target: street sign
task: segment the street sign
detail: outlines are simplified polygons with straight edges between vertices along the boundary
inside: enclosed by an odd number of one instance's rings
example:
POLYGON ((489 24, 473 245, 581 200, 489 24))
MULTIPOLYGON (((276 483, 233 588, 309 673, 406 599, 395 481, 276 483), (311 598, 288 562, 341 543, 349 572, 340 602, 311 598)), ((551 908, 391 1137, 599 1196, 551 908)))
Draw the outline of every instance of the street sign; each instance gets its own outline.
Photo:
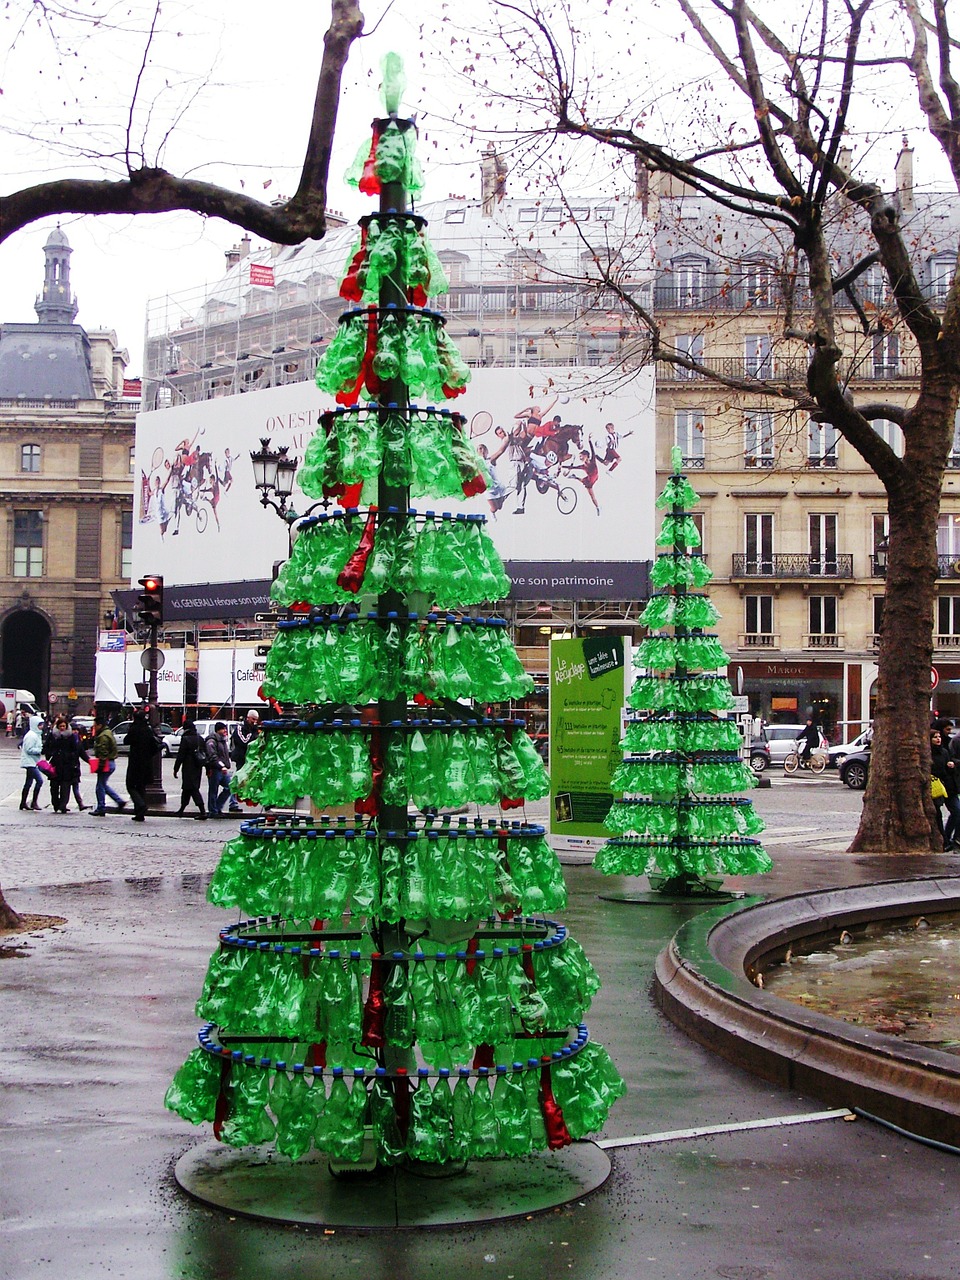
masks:
POLYGON ((53 705, 58 702, 59 698, 59 694, 52 691, 48 693, 48 704, 53 705))
POLYGON ((744 714, 749 714, 749 697, 745 695, 735 695, 733 698, 733 708, 734 713, 739 715, 744 714))
POLYGON ((165 656, 163 651, 158 648, 146 648, 141 653, 141 665, 145 671, 159 671, 163 668, 165 661, 165 656))
POLYGON ((67 699, 72 702, 78 701, 78 693, 75 688, 71 687, 67 694, 67 699))
POLYGON ((281 617, 286 616, 276 612, 259 612, 254 614, 254 618, 255 622, 272 623, 279 621, 281 617))
POLYGON ((939 673, 935 667, 931 667, 931 692, 937 688, 939 683, 939 673))

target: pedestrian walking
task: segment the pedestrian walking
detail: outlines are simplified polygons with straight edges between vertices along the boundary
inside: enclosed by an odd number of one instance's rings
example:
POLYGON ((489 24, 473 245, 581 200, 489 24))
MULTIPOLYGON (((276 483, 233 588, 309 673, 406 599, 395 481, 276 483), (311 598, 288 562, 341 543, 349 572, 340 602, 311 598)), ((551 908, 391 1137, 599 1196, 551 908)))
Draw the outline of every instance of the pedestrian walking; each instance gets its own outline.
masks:
POLYGON ((960 827, 960 782, 957 777, 959 769, 956 762, 942 741, 942 733, 938 728, 930 731, 931 751, 931 791, 934 801, 938 823, 943 839, 945 851, 955 849, 955 838, 960 827), (947 811, 947 821, 943 822, 941 811, 943 806, 947 811))
POLYGON ((43 753, 43 740, 40 730, 41 716, 30 717, 28 729, 23 737, 21 747, 20 768, 25 770, 25 779, 21 795, 20 810, 30 809, 37 810, 41 808, 38 799, 44 778, 37 764, 43 753), (34 788, 32 802, 28 804, 28 798, 31 784, 34 788))
POLYGON ((93 746, 95 759, 91 763, 96 769, 96 806, 91 812, 91 816, 104 816, 106 811, 105 804, 107 796, 113 801, 117 810, 126 809, 126 802, 109 786, 109 780, 116 767, 115 763, 118 752, 116 739, 111 729, 107 727, 102 717, 97 717, 93 727, 93 746))
POLYGON ((260 716, 256 710, 250 710, 243 721, 235 728, 231 740, 230 756, 238 771, 244 766, 249 748, 251 744, 260 733, 260 716))
MULTIPOLYGON (((227 725, 221 721, 217 721, 213 731, 205 740, 208 783, 208 810, 212 818, 221 816, 224 805, 230 793, 229 784, 231 775, 227 725)), ((240 808, 234 801, 231 808, 240 808)))
POLYGON ((207 815, 200 787, 200 783, 206 763, 206 753, 205 744, 198 734, 194 720, 187 717, 184 721, 173 769, 174 778, 181 774, 181 800, 178 816, 184 816, 188 800, 193 799, 198 811, 194 816, 199 820, 205 820, 207 815))
POLYGON ((160 745, 144 711, 138 710, 134 714, 131 726, 124 739, 129 751, 126 779, 126 787, 134 806, 133 821, 144 822, 148 805, 146 792, 153 779, 153 760, 161 750, 160 745))
POLYGON ((53 769, 50 781, 53 811, 59 813, 67 813, 67 803, 74 780, 79 771, 80 755, 81 750, 79 736, 70 727, 65 717, 58 717, 53 728, 44 741, 44 754, 53 769))

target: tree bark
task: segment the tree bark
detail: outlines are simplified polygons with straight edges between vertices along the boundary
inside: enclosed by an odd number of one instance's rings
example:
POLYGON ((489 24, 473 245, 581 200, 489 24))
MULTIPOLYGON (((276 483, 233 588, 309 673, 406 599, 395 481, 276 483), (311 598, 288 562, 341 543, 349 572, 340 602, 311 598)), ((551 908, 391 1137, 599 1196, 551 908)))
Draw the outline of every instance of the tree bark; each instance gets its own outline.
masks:
POLYGON ((5 929, 18 929, 23 923, 22 919, 16 912, 7 902, 4 895, 0 886, 0 928, 5 929))

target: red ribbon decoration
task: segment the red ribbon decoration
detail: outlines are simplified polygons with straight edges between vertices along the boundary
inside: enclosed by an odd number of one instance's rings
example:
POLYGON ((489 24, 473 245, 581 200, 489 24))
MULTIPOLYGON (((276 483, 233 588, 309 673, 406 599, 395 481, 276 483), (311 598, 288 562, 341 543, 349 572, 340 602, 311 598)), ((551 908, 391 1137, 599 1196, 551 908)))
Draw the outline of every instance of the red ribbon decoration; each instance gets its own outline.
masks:
MULTIPOLYGON (((479 948, 479 943, 477 937, 473 936, 469 940, 465 949, 468 956, 472 956, 479 948)), ((476 968, 478 962, 474 959, 468 959, 465 965, 465 969, 468 976, 472 976, 476 968)))
POLYGON ((383 989, 385 977, 385 965, 381 953, 374 953, 371 958, 371 969, 368 994, 363 1011, 361 1045, 377 1049, 383 1048, 385 1043, 384 1028, 386 1010, 383 989))
POLYGON ((341 283, 339 293, 346 301, 361 302, 363 293, 360 281, 361 271, 365 263, 367 255, 366 251, 368 235, 368 227, 364 225, 361 232, 361 244, 350 265, 341 283))
POLYGON ((371 505, 364 529, 357 547, 337 577, 337 585, 354 594, 359 591, 365 574, 367 563, 374 547, 377 525, 377 506, 371 505))
POLYGON ((524 973, 534 987, 536 987, 536 982, 533 964, 533 948, 532 944, 523 944, 522 949, 522 965, 524 973))
POLYGON ((525 803, 524 798, 511 798, 501 797, 499 801, 499 805, 501 809, 506 810, 514 809, 522 807, 525 803))
POLYGON ((541 1070, 540 1100, 549 1149, 556 1150, 571 1144, 572 1138, 566 1125, 562 1110, 553 1096, 549 1065, 544 1065, 541 1070))
POLYGON ((377 350, 378 327, 376 307, 370 307, 368 311, 366 345, 359 372, 354 384, 338 392, 335 397, 337 403, 346 406, 354 406, 358 401, 361 387, 365 384, 370 398, 375 398, 380 392, 380 380, 373 370, 373 360, 377 350))
POLYGON ((362 173, 358 186, 360 192, 367 195, 379 195, 381 191, 380 180, 376 173, 376 152, 379 133, 375 126, 372 138, 370 151, 364 164, 362 173))
POLYGON ((494 1046, 490 1044, 481 1044, 477 1046, 472 1066, 475 1069, 486 1067, 492 1070, 495 1066, 494 1057, 494 1046))
POLYGON ((305 1066, 312 1067, 326 1067, 326 1040, 310 1044, 305 1060, 305 1066))
POLYGON ((463 482, 461 487, 465 497, 471 497, 486 491, 487 486, 485 481, 481 475, 477 474, 471 479, 463 482))

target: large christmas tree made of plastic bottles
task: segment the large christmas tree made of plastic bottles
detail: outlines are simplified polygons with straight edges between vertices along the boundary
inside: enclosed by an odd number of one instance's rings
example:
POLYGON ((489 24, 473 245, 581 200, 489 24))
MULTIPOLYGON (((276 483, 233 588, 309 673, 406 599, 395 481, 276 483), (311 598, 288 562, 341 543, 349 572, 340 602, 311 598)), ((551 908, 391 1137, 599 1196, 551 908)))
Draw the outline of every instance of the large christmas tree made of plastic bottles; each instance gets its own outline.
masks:
POLYGON ((379 212, 365 218, 340 291, 350 303, 317 373, 318 385, 338 399, 306 451, 300 485, 309 496, 337 496, 343 506, 301 520, 294 548, 274 585, 274 603, 284 611, 269 654, 264 691, 284 712, 266 722, 234 784, 240 796, 267 807, 226 844, 209 891, 210 901, 250 917, 223 930, 196 1011, 208 1022, 168 1092, 167 1105, 192 1122, 212 1121, 216 1138, 230 1145, 271 1144, 293 1159, 315 1147, 340 1164, 370 1159, 369 1134, 381 1166, 411 1160, 440 1164, 555 1149, 600 1128, 623 1085, 604 1048, 590 1041, 583 1017, 599 981, 581 949, 552 914, 565 905, 565 883, 541 826, 502 814, 548 792, 545 768, 520 723, 483 714, 477 705, 502 702, 531 688, 502 621, 480 607, 507 594, 509 584, 481 517, 411 509, 410 499, 447 499, 483 491, 482 466, 465 435, 463 415, 412 403, 411 395, 442 402, 462 391, 470 374, 426 300, 445 289, 442 269, 407 198, 420 190, 413 121, 397 117, 402 72, 390 57, 384 73, 385 118, 376 120, 353 177, 362 192, 381 195, 379 212), (350 818, 298 817, 295 802, 305 795, 319 807, 349 806, 350 818), (466 805, 477 815, 451 817, 443 811, 466 805), (479 816, 480 805, 500 806, 494 819, 479 816))
POLYGON ((621 793, 606 818, 606 827, 617 834, 599 851, 594 864, 606 874, 648 875, 652 888, 681 896, 716 891, 720 874, 749 875, 768 871, 772 865, 757 837, 765 825, 750 801, 737 794, 756 785, 752 770, 740 759, 741 737, 735 721, 718 716, 734 707, 726 671, 727 657, 711 628, 720 616, 703 589, 714 575, 698 550, 702 540, 691 510, 700 500, 682 470, 680 450, 673 449, 673 471, 656 504, 666 511, 656 545, 661 548, 651 575, 656 589, 640 618, 652 633, 640 643, 633 662, 639 670, 628 697, 630 716, 622 743, 624 758, 611 779, 611 790, 621 793))

